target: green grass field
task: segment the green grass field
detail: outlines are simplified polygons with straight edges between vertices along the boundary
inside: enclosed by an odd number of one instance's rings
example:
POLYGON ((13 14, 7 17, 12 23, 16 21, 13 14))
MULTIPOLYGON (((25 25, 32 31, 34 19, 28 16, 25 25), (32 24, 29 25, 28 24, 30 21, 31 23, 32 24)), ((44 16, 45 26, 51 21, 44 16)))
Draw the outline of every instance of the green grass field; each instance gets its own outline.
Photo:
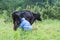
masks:
POLYGON ((0 40, 60 40, 60 21, 58 20, 50 20, 52 19, 46 20, 41 21, 43 22, 37 21, 33 24, 33 28, 38 28, 36 30, 28 31, 24 32, 26 31, 22 31, 19 27, 17 31, 15 31, 13 30, 13 26, 12 22, 10 22, 4 23, 4 19, 1 19, 0 17, 0 40))

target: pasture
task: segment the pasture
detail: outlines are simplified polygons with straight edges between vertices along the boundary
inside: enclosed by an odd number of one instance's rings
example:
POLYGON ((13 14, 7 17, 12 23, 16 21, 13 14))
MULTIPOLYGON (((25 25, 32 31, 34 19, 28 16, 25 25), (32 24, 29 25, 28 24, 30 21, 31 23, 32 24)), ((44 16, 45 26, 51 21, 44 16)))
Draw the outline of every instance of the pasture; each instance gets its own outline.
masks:
POLYGON ((13 28, 13 23, 11 22, 6 22, 5 24, 4 19, 0 18, 0 40, 60 40, 60 20, 55 20, 57 19, 53 20, 49 19, 44 20, 41 22, 42 21, 37 21, 33 24, 33 28, 38 28, 36 30, 28 31, 24 32, 26 31, 22 31, 19 27, 17 31, 14 31, 13 28))

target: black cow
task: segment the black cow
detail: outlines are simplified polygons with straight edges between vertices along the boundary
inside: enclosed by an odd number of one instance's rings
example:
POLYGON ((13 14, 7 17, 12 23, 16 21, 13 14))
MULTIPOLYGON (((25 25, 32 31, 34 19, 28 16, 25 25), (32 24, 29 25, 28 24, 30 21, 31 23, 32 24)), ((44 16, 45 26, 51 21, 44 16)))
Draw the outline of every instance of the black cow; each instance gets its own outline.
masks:
POLYGON ((40 20, 41 21, 40 15, 41 16, 40 14, 36 14, 32 12, 27 10, 24 10, 19 12, 14 12, 12 15, 14 26, 14 30, 17 30, 18 27, 21 22, 20 19, 24 17, 24 18, 30 22, 31 24, 32 25, 35 20, 40 20))

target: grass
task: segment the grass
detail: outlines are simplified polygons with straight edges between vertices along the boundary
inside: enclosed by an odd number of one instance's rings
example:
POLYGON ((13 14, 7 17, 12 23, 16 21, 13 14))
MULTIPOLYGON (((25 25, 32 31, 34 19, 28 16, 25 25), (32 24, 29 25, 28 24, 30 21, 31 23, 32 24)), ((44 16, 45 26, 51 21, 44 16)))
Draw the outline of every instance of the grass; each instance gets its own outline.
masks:
POLYGON ((52 19, 45 20, 41 21, 43 22, 37 21, 33 24, 33 28, 37 28, 37 30, 27 31, 28 32, 22 31, 19 27, 17 31, 14 31, 13 28, 13 24, 10 22, 4 23, 4 19, 1 19, 0 17, 0 40, 60 40, 60 21, 58 20, 50 20, 52 19))

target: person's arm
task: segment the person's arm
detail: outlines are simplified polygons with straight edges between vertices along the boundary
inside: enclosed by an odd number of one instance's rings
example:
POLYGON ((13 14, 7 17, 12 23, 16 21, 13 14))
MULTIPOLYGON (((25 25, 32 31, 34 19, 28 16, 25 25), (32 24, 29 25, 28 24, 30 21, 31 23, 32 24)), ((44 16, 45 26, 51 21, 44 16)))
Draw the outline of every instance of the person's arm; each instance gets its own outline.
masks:
POLYGON ((25 23, 23 21, 20 25, 20 27, 23 27, 25 23))

